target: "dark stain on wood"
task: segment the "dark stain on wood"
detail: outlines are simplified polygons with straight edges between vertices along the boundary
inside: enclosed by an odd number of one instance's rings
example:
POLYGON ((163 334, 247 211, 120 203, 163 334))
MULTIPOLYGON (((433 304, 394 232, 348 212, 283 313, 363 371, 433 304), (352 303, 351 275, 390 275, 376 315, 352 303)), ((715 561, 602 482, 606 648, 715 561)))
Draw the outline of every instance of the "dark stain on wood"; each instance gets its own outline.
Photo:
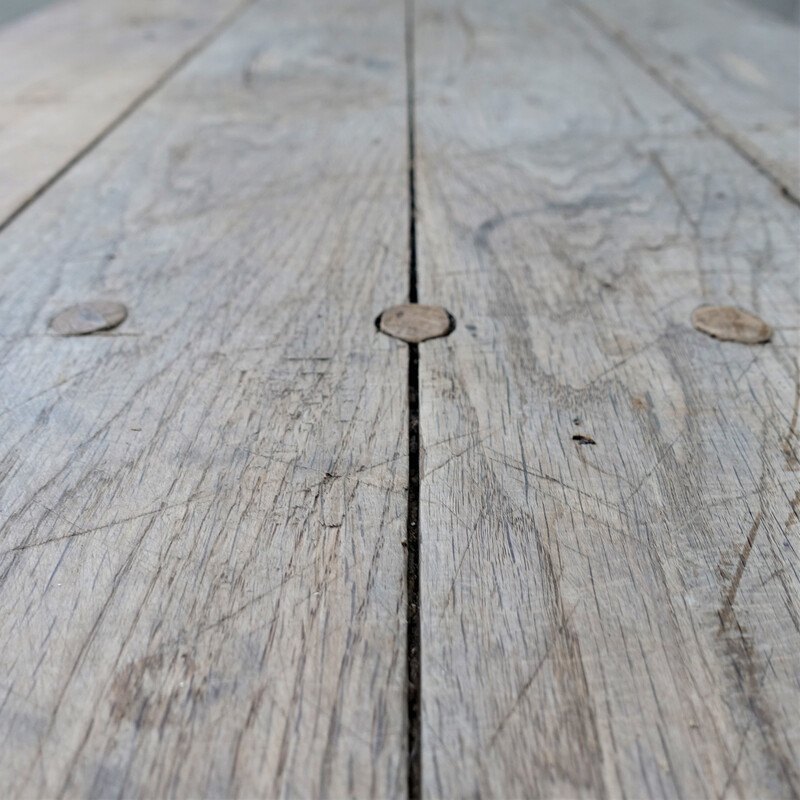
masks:
POLYGON ((85 335, 114 328, 121 324, 127 317, 127 308, 120 303, 109 301, 97 301, 83 304, 79 304, 66 309, 53 318, 50 324, 51 329, 58 335, 67 336, 85 335))
POLYGON ((411 303, 391 308, 381 313, 375 321, 376 326, 381 332, 393 337, 412 344, 417 344, 430 339, 447 336, 455 330, 456 322, 452 314, 445 309, 439 306, 411 303))
POLYGON ((694 311, 691 318, 693 326, 699 331, 721 340, 751 344, 766 343, 772 337, 772 329, 768 324, 755 315, 743 310, 728 306, 701 306, 694 311))

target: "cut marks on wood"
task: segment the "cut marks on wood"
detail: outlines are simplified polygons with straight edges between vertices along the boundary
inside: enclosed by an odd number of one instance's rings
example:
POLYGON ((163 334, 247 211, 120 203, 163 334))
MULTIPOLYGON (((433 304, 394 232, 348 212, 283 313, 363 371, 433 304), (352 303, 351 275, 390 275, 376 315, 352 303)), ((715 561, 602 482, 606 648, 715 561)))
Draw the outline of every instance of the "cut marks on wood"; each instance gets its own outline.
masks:
POLYGON ((471 329, 420 349, 422 678, 423 781, 430 796, 649 797, 787 797, 800 793, 797 735, 800 570, 794 540, 786 534, 800 475, 784 455, 796 394, 798 336, 798 211, 769 180, 716 135, 698 135, 698 119, 631 53, 570 7, 541 0, 504 3, 502 16, 489 0, 430 0, 417 6, 415 171, 420 299, 441 298, 471 329), (693 330, 691 314, 700 304, 745 307, 773 326, 772 342, 755 347, 722 343, 693 330))
MULTIPOLYGON (((55 155, 29 173, 22 204, 49 186, 2 232, 3 299, 0 786, 5 796, 113 794, 402 796, 407 788, 406 575, 410 433, 419 424, 423 778, 426 795, 629 796, 790 796, 799 793, 793 723, 798 701, 797 210, 730 147, 732 142, 776 182, 784 143, 783 113, 768 118, 768 131, 742 128, 731 102, 752 95, 729 81, 718 108, 701 104, 689 113, 676 67, 641 53, 655 33, 630 9, 630 35, 619 36, 605 0, 586 0, 580 11, 544 1, 418 0, 404 54, 402 7, 380 1, 261 3, 204 50, 221 6, 202 12, 196 32, 164 17, 140 24, 165 32, 151 64, 139 61, 137 33, 98 81, 121 105, 93 104, 55 155), (368 323, 407 290, 409 209, 417 211, 419 296, 446 304, 468 323, 418 349, 422 403, 409 420, 412 360, 368 323), (133 316, 118 334, 60 339, 46 334, 49 320, 79 298, 122 297, 133 316), (701 337, 690 325, 699 303, 749 308, 774 327, 770 344, 754 349, 701 337), (404 60, 416 54, 414 176, 418 195, 409 197, 404 60)), ((757 84, 770 68, 731 49, 720 63, 742 83, 757 84)), ((661 40, 662 53, 683 54, 695 76, 703 55, 661 40)), ((714 84, 697 84, 705 103, 716 101, 714 84)), ((55 98, 32 94, 50 115, 55 98)))
POLYGON ((132 114, 0 234, 2 353, 0 596, 0 791, 3 797, 98 796, 399 796, 405 787, 405 528, 407 473, 406 353, 372 327, 373 316, 406 292, 408 213, 402 6, 379 2, 302 2, 256 4, 132 114), (57 337, 47 331, 50 319, 82 298, 124 298, 131 320, 111 335, 57 337))

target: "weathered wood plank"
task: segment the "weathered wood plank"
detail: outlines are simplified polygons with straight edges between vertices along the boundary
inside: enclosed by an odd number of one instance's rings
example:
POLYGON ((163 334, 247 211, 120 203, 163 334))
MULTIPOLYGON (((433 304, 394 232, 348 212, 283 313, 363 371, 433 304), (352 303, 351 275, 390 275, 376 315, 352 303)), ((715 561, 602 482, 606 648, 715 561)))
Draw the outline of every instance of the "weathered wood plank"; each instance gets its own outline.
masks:
POLYGON ((707 0, 698 3, 691 0, 572 0, 606 34, 614 38, 671 87, 673 91, 713 126, 716 132, 750 157, 800 202, 800 28, 785 18, 761 8, 758 3, 748 4, 734 0, 707 0))
POLYGON ((0 235, 2 350, 0 588, 0 794, 4 797, 87 796, 196 797, 395 796, 405 787, 404 539, 407 483, 406 346, 375 331, 375 314, 406 296, 408 203, 402 8, 382 0, 317 2, 260 3, 149 100, 0 235), (62 338, 48 334, 48 320, 62 308, 91 299, 123 301, 130 312, 123 325, 107 334, 62 338))
POLYGON ((416 153, 420 302, 444 304, 459 321, 452 336, 420 344, 422 466, 420 502, 424 781, 431 797, 795 797, 800 793, 798 708, 800 701, 798 396, 798 212, 772 183, 718 138, 581 16, 557 2, 508 0, 501 14, 490 0, 419 0, 416 25, 416 153), (714 340, 691 328, 691 312, 702 303, 738 304, 774 325, 773 342, 758 347, 714 340))
POLYGON ((243 5, 243 0, 103 0, 70 0, 59 2, 0 29, 0 225, 30 199, 177 64, 197 47, 243 5))

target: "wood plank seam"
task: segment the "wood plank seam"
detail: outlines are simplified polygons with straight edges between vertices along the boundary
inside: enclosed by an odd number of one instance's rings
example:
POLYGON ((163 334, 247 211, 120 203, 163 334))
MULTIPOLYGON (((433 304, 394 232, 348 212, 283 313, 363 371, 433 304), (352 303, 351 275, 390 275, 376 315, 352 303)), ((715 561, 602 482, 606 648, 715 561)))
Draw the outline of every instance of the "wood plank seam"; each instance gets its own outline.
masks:
POLYGON ((151 97, 170 81, 175 75, 229 28, 243 12, 258 0, 245 0, 230 12, 203 37, 176 60, 152 83, 134 98, 129 105, 79 150, 0 222, 0 234, 4 231, 22 214, 44 195, 123 123, 151 97))
MULTIPOLYGON (((419 344, 408 343, 408 490, 406 564, 407 641, 406 646, 407 672, 407 715, 408 737, 407 793, 410 800, 422 798, 422 694, 421 607, 419 566, 420 550, 420 424, 419 344)), ((408 252, 409 286, 409 303, 418 303, 415 170, 415 129, 414 0, 405 0, 404 8, 408 156, 409 248, 408 252)))
POLYGON ((734 152, 777 186, 782 196, 800 208, 800 187, 789 177, 785 176, 772 164, 772 160, 753 142, 738 134, 735 126, 730 124, 719 115, 711 112, 703 101, 681 80, 671 77, 651 63, 642 51, 625 32, 616 29, 598 13, 580 0, 566 0, 566 4, 576 10, 602 35, 652 78, 684 107, 700 120, 712 133, 727 144, 734 152))

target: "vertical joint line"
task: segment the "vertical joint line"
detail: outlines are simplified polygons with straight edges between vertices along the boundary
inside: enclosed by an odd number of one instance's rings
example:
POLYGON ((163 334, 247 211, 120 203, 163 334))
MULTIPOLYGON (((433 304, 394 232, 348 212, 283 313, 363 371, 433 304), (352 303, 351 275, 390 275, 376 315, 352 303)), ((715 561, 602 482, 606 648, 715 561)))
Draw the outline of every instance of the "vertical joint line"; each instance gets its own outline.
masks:
MULTIPOLYGON (((419 349, 417 344, 409 344, 408 381, 408 411, 409 417, 408 440, 408 478, 406 594, 406 643, 408 748, 407 789, 409 800, 418 800, 422 794, 421 707, 421 652, 419 558, 420 443, 419 420, 419 349)), ((405 38, 408 151, 409 242, 409 303, 418 303, 415 174, 415 140, 414 27, 414 0, 405 0, 405 38)))
POLYGON ((132 99, 128 105, 99 132, 17 206, 4 219, 0 217, 0 234, 6 229, 88 155, 101 144, 149 100, 155 95, 197 56, 205 50, 241 16, 257 0, 245 0, 224 17, 220 22, 169 66, 147 87, 137 96, 132 99))
POLYGON ((417 274, 416 209, 415 182, 415 82, 414 55, 414 0, 405 0, 405 40, 406 62, 407 111, 408 151, 409 230, 409 303, 418 303, 417 274))

